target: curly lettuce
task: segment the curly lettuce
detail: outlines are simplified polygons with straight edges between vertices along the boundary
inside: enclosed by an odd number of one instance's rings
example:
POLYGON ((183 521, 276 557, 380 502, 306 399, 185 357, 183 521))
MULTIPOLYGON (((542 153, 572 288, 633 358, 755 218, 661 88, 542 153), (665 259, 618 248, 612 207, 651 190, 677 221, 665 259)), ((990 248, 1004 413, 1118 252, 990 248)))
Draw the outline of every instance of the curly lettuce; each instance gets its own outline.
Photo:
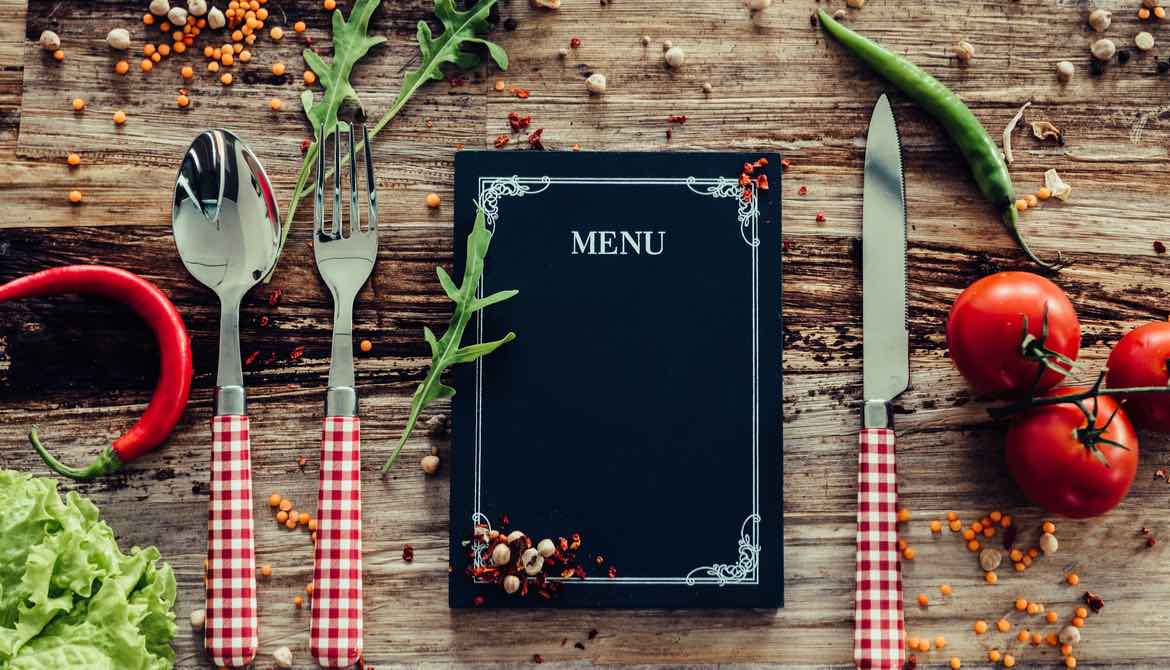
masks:
POLYGON ((171 567, 160 559, 157 547, 132 548, 129 554, 121 553, 111 528, 101 519, 96 505, 72 491, 62 498, 55 481, 0 469, 0 670, 57 670, 61 668, 86 668, 92 670, 173 670, 175 657, 171 644, 176 634, 175 614, 176 581, 171 567))

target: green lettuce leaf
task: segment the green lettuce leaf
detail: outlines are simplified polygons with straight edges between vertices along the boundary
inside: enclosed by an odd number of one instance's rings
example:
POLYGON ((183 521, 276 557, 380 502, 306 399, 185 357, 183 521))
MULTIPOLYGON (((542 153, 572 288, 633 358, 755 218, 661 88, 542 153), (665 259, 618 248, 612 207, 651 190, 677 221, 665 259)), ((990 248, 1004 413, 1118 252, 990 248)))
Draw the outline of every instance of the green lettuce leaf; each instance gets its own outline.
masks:
POLYGON ((91 502, 72 492, 61 498, 55 481, 0 469, 0 670, 45 670, 67 668, 126 670, 172 670, 175 656, 170 644, 176 633, 173 610, 177 587, 171 566, 161 562, 158 548, 133 549, 126 555, 119 548, 113 532, 91 502))

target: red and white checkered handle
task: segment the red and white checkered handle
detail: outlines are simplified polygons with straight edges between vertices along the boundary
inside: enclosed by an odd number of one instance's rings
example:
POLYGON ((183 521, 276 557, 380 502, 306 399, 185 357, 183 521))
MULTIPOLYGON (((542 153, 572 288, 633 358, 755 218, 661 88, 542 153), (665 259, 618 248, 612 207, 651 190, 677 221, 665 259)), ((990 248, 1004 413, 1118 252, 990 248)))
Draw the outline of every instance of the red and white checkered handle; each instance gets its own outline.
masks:
POLYGON ((252 489, 249 420, 247 416, 213 416, 210 497, 208 520, 208 553, 205 636, 206 651, 216 667, 244 668, 252 663, 258 644, 254 543, 252 509, 252 489))
POLYGON ((361 529, 360 420, 356 417, 333 416, 324 418, 321 447, 313 596, 310 630, 310 651, 320 665, 329 669, 353 666, 361 656, 363 648, 362 542, 361 529))
POLYGON ((904 659, 904 638, 903 603, 899 556, 897 548, 896 509, 897 497, 894 430, 887 428, 863 429, 860 434, 858 490, 854 660, 858 668, 900 670, 904 659))

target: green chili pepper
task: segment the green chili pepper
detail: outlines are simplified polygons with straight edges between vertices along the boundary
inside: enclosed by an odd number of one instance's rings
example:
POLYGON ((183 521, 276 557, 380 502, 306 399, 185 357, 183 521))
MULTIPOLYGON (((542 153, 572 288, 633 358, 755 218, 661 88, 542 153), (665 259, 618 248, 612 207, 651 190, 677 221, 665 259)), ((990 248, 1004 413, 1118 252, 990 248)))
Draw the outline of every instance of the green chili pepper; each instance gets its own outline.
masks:
POLYGON ((910 62, 888 51, 876 43, 843 26, 821 9, 817 15, 823 28, 847 49, 915 102, 940 123, 964 156, 975 180, 985 198, 1001 211, 1003 224, 1028 258, 1048 270, 1057 270, 1064 264, 1041 261, 1025 242, 1018 226, 1018 213, 1014 205, 1014 190, 1009 172, 998 147, 980 122, 956 94, 932 76, 910 62))

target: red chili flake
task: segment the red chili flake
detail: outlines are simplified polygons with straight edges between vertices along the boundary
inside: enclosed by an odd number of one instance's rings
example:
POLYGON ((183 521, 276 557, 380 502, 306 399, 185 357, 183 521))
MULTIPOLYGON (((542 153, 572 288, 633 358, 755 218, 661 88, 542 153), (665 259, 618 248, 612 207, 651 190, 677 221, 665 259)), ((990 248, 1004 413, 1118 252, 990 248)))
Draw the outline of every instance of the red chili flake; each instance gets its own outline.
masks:
POLYGON ((756 187, 760 190, 769 190, 769 185, 768 180, 766 175, 762 174, 757 177, 756 182, 756 187))
POLYGON ((1148 537, 1146 541, 1146 547, 1151 548, 1155 546, 1157 542, 1156 538, 1152 537, 1148 537))
POLYGON ((407 544, 403 546, 402 554, 403 560, 408 563, 413 561, 414 555, 414 550, 411 544, 407 544))
POLYGON ((494 145, 496 149, 500 149, 507 145, 510 141, 510 137, 506 134, 500 134, 495 138, 494 145))
POLYGON ((561 642, 561 645, 562 647, 566 645, 568 640, 568 638, 563 638, 561 642))
POLYGON ((581 537, 579 533, 575 532, 571 534, 571 538, 570 549, 574 551, 580 548, 581 542, 581 537))
POLYGON ((782 245, 783 252, 787 252, 791 250, 793 246, 789 239, 784 239, 782 245))
POLYGON ((746 185, 748 186, 744 186, 741 198, 744 203, 749 202, 752 197, 752 189, 751 185, 746 185))
POLYGON ((535 655, 534 653, 532 658, 534 663, 539 664, 543 663, 544 660, 541 654, 537 653, 535 655))
POLYGON ((666 139, 668 140, 672 139, 673 133, 672 129, 668 128, 665 132, 666 139))
POLYGON ((787 170, 791 165, 791 161, 790 161, 786 159, 782 159, 781 162, 782 171, 787 170))
POLYGON ((745 187, 749 186, 752 182, 751 178, 746 174, 741 174, 738 181, 739 185, 745 187))
POLYGON ((670 123, 685 123, 688 119, 688 115, 669 115, 667 121, 670 123))
POLYGON ((1104 606, 1104 600, 1098 595, 1087 590, 1082 597, 1083 600, 1094 613, 1098 613, 1104 606))
POLYGON ((815 218, 816 222, 821 223, 826 222, 826 216, 824 211, 818 211, 815 218))
POLYGON ((615 578, 617 575, 617 571, 616 566, 610 565, 608 569, 608 578, 615 578))
POLYGON ((562 537, 558 537, 558 543, 559 549, 563 552, 568 550, 569 546, 567 538, 562 537))
POLYGON ((766 157, 760 157, 755 163, 755 167, 766 167, 769 163, 766 157))
POLYGON ((520 87, 514 86, 510 88, 510 92, 514 94, 518 98, 523 99, 527 99, 530 95, 530 90, 520 87))
POLYGON ((1148 527, 1141 527, 1139 530, 1139 534, 1144 536, 1149 535, 1150 535, 1151 531, 1148 527))
POLYGON ((262 327, 266 327, 269 323, 269 317, 266 315, 261 315, 258 321, 258 325, 262 327))
POLYGON ((269 292, 267 296, 267 299, 270 306, 276 306, 280 301, 283 293, 282 289, 277 288, 269 292))
POLYGON ((1161 254, 1166 253, 1166 247, 1164 243, 1157 240, 1153 242, 1153 248, 1156 253, 1161 254))
POLYGON ((572 567, 567 567, 562 569, 560 573, 560 577, 567 579, 572 577, 575 573, 575 569, 572 567))
POLYGON ((569 44, 570 48, 577 49, 582 45, 582 41, 579 37, 575 36, 570 39, 569 44))
POLYGON ((545 150, 542 141, 543 128, 538 128, 527 137, 527 141, 531 148, 535 150, 545 150))
POLYGON ((798 191, 798 195, 803 196, 807 195, 808 190, 807 187, 803 185, 799 187, 798 191))
POLYGON ((586 580, 586 574, 583 566, 577 565, 574 570, 575 576, 582 580, 586 580))
POLYGON ((1167 479, 1167 472, 1163 469, 1157 469, 1154 474, 1154 479, 1167 479))
POLYGON ((742 175, 749 175, 753 174, 755 169, 755 165, 751 163, 745 163, 742 170, 742 175))
POLYGON ((910 655, 904 665, 904 670, 916 670, 917 664, 917 659, 915 655, 910 655))
POLYGON ((599 631, 595 628, 589 630, 587 635, 589 640, 593 640, 599 635, 599 631))
POLYGON ((531 115, 520 116, 518 112, 513 111, 508 113, 508 122, 511 129, 515 132, 528 128, 531 122, 531 115))
POLYGON ((303 470, 306 466, 307 462, 307 458, 305 456, 302 456, 298 457, 298 466, 303 470))
POLYGON ((484 597, 481 595, 477 595, 473 598, 472 602, 475 607, 479 607, 483 605, 485 601, 484 597))
POLYGON ((311 141, 307 138, 303 138, 300 143, 300 151, 302 155, 306 153, 311 145, 311 141))
POLYGON ((298 346, 289 353, 291 360, 298 360, 304 355, 305 351, 305 346, 298 346))
POLYGON ((542 598, 546 600, 550 600, 552 596, 550 592, 546 590, 538 590, 538 595, 542 598))
POLYGON ((574 644, 574 647, 580 650, 585 650, 585 644, 579 641, 574 644))
POLYGON ((311 46, 313 42, 313 38, 311 36, 307 35, 305 37, 306 44, 307 46, 311 46))
POLYGON ((506 513, 500 515, 499 519, 501 525, 506 527, 510 525, 510 521, 509 517, 506 513))
POLYGON ((258 350, 251 353, 244 359, 243 363, 245 366, 249 366, 255 363, 260 354, 258 350))

